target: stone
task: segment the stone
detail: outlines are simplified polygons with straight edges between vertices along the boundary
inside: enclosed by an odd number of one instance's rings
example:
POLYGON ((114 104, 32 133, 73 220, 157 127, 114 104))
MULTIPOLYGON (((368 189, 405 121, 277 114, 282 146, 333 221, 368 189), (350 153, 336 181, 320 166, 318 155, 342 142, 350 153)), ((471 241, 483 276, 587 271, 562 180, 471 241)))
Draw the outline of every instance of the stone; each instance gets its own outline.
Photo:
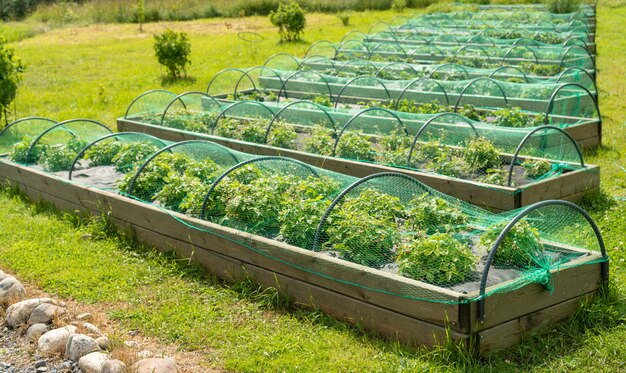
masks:
POLYGON ((128 371, 127 367, 126 366, 122 361, 114 359, 110 359, 112 360, 108 360, 102 365, 100 373, 127 373, 128 371))
POLYGON ((28 320, 28 324, 31 325, 38 323, 49 324, 57 317, 62 315, 66 312, 65 308, 59 307, 53 304, 48 303, 44 303, 37 306, 32 312, 28 320))
POLYGON ((110 346, 109 345, 109 338, 105 336, 101 336, 103 337, 96 338, 95 340, 98 344, 101 350, 108 350, 110 346))
POLYGON ((124 344, 125 346, 130 348, 139 349, 140 347, 139 343, 135 341, 129 340, 130 341, 125 341, 124 344))
POLYGON ((100 351, 98 344, 92 337, 82 334, 74 334, 69 337, 66 344, 65 351, 65 357, 73 361, 79 361, 80 358, 92 352, 100 351))
POLYGON ((1 281, 7 277, 9 276, 9 275, 0 270, 0 281, 1 281))
POLYGON ((0 305, 7 305, 15 301, 21 300, 25 297, 26 293, 25 289, 19 280, 12 276, 6 276, 0 280, 0 305))
POLYGON ((142 350, 137 353, 137 357, 141 359, 145 359, 149 358, 153 356, 152 352, 148 350, 142 350))
POLYGON ((178 371, 176 364, 170 359, 162 358, 151 358, 149 359, 143 359, 138 361, 131 366, 131 371, 135 373, 177 373, 178 371))
POLYGON ((35 366, 36 368, 43 367, 47 366, 47 361, 43 360, 40 360, 35 362, 35 366))
POLYGON ((48 367, 43 366, 41 367, 36 368, 36 372, 42 372, 40 373, 46 372, 48 371, 48 367))
POLYGON ((19 325, 26 324, 30 317, 33 310, 38 306, 45 303, 54 303, 52 299, 48 298, 37 298, 20 301, 8 307, 6 311, 6 320, 8 328, 14 328, 19 325))
POLYGON ((83 313, 76 316, 76 318, 77 320, 82 321, 88 321, 92 320, 92 314, 90 313, 83 313))
POLYGON ((48 331, 48 326, 45 324, 40 323, 36 323, 36 324, 31 325, 28 329, 26 333, 26 339, 30 342, 37 342, 41 335, 42 335, 48 331))
POLYGON ((83 326, 88 333, 91 334, 95 335, 97 337, 102 336, 102 332, 99 329, 99 328, 92 324, 88 322, 84 322, 86 323, 83 323, 83 326))
POLYGON ((63 327, 51 330, 45 333, 39 338, 38 343, 38 348, 41 353, 49 355, 60 353, 64 352, 65 347, 70 336, 76 333, 77 327, 69 325, 69 326, 63 327))
POLYGON ((78 366, 81 370, 81 372, 86 373, 100 373, 103 365, 107 361, 109 357, 107 354, 100 352, 92 352, 80 358, 78 362, 78 366))

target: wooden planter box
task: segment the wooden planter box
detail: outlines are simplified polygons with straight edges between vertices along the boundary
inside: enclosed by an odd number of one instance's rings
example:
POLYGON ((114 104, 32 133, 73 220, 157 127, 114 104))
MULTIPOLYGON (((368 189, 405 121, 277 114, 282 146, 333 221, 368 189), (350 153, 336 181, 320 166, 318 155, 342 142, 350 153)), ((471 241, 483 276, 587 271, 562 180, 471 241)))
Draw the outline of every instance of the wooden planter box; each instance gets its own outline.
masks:
MULTIPOLYGON (((584 118, 560 115, 551 115, 553 121, 566 126, 565 129, 583 149, 595 147, 601 144, 601 119, 584 118)), ((401 89, 388 88, 389 96, 382 87, 367 87, 351 86, 342 93, 341 103, 354 103, 376 100, 385 101, 391 99, 397 99, 402 93, 401 89)), ((303 99, 308 98, 313 94, 329 95, 329 87, 334 99, 340 92, 344 85, 340 84, 317 82, 296 82, 287 83, 287 97, 292 98, 303 99), (299 90, 293 90, 292 86, 297 86, 299 90)), ((505 107, 505 101, 502 97, 465 94, 461 100, 461 105, 472 104, 479 108, 488 107, 505 107)), ((507 97, 507 103, 512 106, 540 114, 546 112, 548 105, 548 101, 535 99, 507 97)), ((282 87, 281 81, 275 77, 259 77, 259 81, 263 89, 279 94, 282 87)), ((443 93, 435 92, 419 93, 420 103, 427 103, 436 100, 446 103, 446 97, 443 93)), ((558 102, 565 102, 570 105, 572 112, 577 104, 577 100, 560 97, 555 100, 555 106, 567 111, 567 107, 558 102)), ((447 93, 448 102, 453 105, 457 102, 459 94, 447 93)), ((227 95, 219 95, 214 98, 224 99, 227 95)), ((409 95, 408 98, 415 98, 415 95, 409 95)))
MULTIPOLYGON (((105 213, 116 226, 133 231, 140 240, 163 251, 175 251, 179 257, 191 258, 225 281, 236 281, 249 276, 262 285, 276 288, 294 302, 309 307, 317 307, 326 313, 345 321, 360 325, 385 337, 411 345, 431 345, 445 342, 447 327, 452 340, 474 347, 481 354, 505 348, 518 342, 526 332, 551 325, 566 318, 574 312, 583 298, 595 292, 601 284, 601 263, 596 263, 553 271, 553 293, 538 284, 530 284, 506 293, 496 293, 486 298, 484 323, 478 322, 477 302, 454 304, 476 294, 466 295, 453 291, 355 264, 265 238, 171 212, 109 192, 80 185, 64 179, 0 159, 0 181, 15 185, 31 199, 49 202, 62 211, 81 212, 98 215, 105 213), (449 303, 436 303, 396 296, 402 291, 411 294, 423 294, 427 297, 434 296, 449 303)), ((590 253, 576 259, 580 264, 599 259, 599 254, 590 253)))
POLYGON ((266 156, 284 156, 294 158, 309 164, 322 168, 358 177, 363 177, 376 173, 393 171, 406 174, 439 191, 471 203, 497 212, 509 210, 529 205, 542 200, 551 199, 562 199, 578 203, 586 192, 599 190, 600 178, 599 166, 589 165, 584 169, 568 172, 520 187, 508 187, 467 181, 463 179, 418 171, 324 156, 293 150, 252 143, 154 125, 147 124, 129 119, 120 118, 117 122, 118 131, 129 131, 146 133, 169 141, 182 141, 196 139, 209 140, 239 151, 266 156))

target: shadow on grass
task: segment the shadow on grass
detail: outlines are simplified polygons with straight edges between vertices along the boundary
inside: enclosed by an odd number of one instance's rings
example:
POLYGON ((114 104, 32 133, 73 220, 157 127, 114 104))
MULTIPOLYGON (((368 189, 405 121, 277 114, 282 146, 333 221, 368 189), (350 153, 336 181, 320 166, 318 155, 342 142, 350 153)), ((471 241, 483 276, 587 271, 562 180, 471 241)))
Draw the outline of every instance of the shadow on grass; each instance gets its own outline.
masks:
POLYGON ((189 76, 177 77, 173 77, 169 75, 165 76, 161 76, 161 82, 162 86, 167 87, 178 84, 191 84, 195 83, 197 79, 195 77, 189 76))

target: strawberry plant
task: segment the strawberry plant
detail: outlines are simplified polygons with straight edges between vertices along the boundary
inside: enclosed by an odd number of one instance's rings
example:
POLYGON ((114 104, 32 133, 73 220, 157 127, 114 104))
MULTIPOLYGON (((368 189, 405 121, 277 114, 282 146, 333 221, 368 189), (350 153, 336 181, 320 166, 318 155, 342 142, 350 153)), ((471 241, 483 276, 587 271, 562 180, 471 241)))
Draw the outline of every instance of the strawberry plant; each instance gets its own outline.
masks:
POLYGON ((39 159, 41 155, 46 151, 48 145, 42 144, 38 144, 29 157, 28 153, 31 143, 32 139, 25 139, 21 141, 14 144, 10 155, 10 159, 15 162, 25 164, 29 164, 36 163, 39 159))
POLYGON ((467 224, 467 216, 458 208, 452 205, 443 198, 433 196, 429 193, 425 193, 412 199, 408 204, 409 208, 406 211, 406 216, 405 225, 409 229, 416 232, 424 232, 429 235, 436 233, 441 233, 460 230, 467 224))
POLYGON ((250 142, 262 144, 265 140, 266 131, 270 121, 265 120, 251 119, 245 119, 247 120, 242 120, 241 124, 240 135, 242 140, 250 142))
POLYGON ((279 234, 277 239, 283 240, 289 243, 305 248, 309 248, 314 237, 321 218, 332 202, 321 195, 316 197, 305 199, 293 199, 288 202, 288 207, 284 208, 280 211, 279 218, 281 223, 279 234))
POLYGON ((450 286, 467 281, 475 270, 477 261, 467 246, 453 237, 451 233, 438 233, 426 238, 413 240, 408 243, 404 243, 399 247, 397 261, 400 275, 441 286, 450 286))
POLYGON ((235 118, 229 117, 224 117, 220 119, 215 130, 216 135, 227 138, 234 139, 240 139, 239 132, 240 120, 235 118))
POLYGON ((336 156, 343 158, 370 161, 374 160, 374 154, 371 148, 371 143, 368 135, 357 132, 344 131, 337 145, 336 152, 336 156))
POLYGON ((521 62, 520 67, 523 71, 527 73, 531 73, 540 76, 553 76, 558 74, 561 70, 559 66, 555 64, 537 64, 530 62, 521 62))
POLYGON ((496 117, 494 124, 498 126, 519 128, 540 125, 540 119, 536 116, 524 113, 519 107, 504 107, 504 108, 497 110, 493 113, 496 117))
POLYGON ((50 172, 54 172, 63 171, 69 170, 76 155, 72 150, 65 146, 55 146, 47 149, 45 153, 40 159, 41 164, 44 171, 50 172))
POLYGON ((90 147, 84 154, 84 158, 90 161, 90 167, 112 165, 114 156, 121 150, 122 146, 121 142, 114 141, 112 142, 100 142, 90 147))
POLYGON ((394 130, 390 135, 379 137, 378 142, 382 149, 376 155, 376 160, 380 163, 393 165, 406 166, 409 153, 412 141, 409 136, 398 130, 394 130))
POLYGON ((296 149, 297 145, 296 141, 297 137, 297 134, 295 130, 292 126, 280 121, 276 121, 273 125, 270 132, 268 139, 268 144, 274 146, 287 149, 296 149))
POLYGON ((486 170, 498 168, 501 165, 500 152, 493 144, 493 143, 485 138, 480 137, 471 140, 463 150, 463 158, 467 166, 469 172, 472 173, 486 172, 486 170))
POLYGON ((139 165, 146 158, 160 149, 152 144, 144 142, 138 142, 136 143, 128 143, 122 145, 115 156, 111 159, 116 168, 117 171, 126 172, 139 165))
MULTIPOLYGON (((521 220, 509 231, 502 241, 497 249, 493 262, 495 266, 522 268, 527 268, 531 266, 533 262, 537 262, 541 259, 544 248, 543 244, 539 241, 539 231, 533 227, 525 220, 521 220)), ((481 236, 478 243, 479 247, 483 252, 488 253, 492 248, 497 238, 509 221, 503 221, 489 227, 481 236)))
POLYGON ((493 169, 487 169, 484 175, 479 178, 478 181, 490 184, 497 185, 507 185, 508 180, 507 178, 508 174, 505 170, 498 168, 493 169))
POLYGON ((544 175, 550 171, 552 167, 549 161, 537 159, 537 160, 528 159, 522 163, 522 167, 524 167, 526 176, 531 179, 535 179, 539 178, 544 175))

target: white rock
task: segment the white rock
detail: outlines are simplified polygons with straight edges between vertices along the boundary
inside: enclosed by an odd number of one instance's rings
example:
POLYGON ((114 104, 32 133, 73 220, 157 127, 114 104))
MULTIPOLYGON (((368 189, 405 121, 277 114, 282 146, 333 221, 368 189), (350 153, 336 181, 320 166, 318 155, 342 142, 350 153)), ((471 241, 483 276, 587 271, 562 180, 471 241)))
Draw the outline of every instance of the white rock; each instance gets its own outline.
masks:
POLYGON ((48 331, 48 326, 45 324, 40 323, 36 323, 36 324, 31 325, 28 329, 26 333, 26 339, 30 342, 36 342, 40 337, 42 335, 48 331))
POLYGON ((90 313, 83 313, 77 316, 76 315, 76 319, 82 321, 90 321, 92 318, 92 314, 90 313))
POLYGON ((99 329, 99 328, 92 324, 87 322, 86 322, 82 324, 84 325, 83 326, 88 333, 91 334, 95 335, 97 337, 102 336, 102 332, 99 329))
POLYGON ((22 284, 15 277, 2 274, 5 276, 0 279, 0 305, 7 305, 15 301, 21 300, 25 297, 26 291, 22 284))
POLYGON ((39 323, 48 324, 52 323, 55 318, 62 315, 66 312, 65 308, 59 307, 53 304, 47 303, 43 303, 34 308, 28 320, 28 324, 31 325, 39 323))
POLYGON ((92 352, 80 358, 78 362, 79 367, 83 373, 100 373, 104 364, 108 360, 109 356, 107 354, 100 352, 92 352))
POLYGON ((144 359, 138 361, 132 365, 131 370, 134 373, 177 373, 178 371, 176 364, 170 359, 158 358, 151 358, 149 359, 144 359))
POLYGON ((69 337, 66 344, 65 351, 65 357, 73 361, 77 361, 84 356, 88 354, 93 352, 100 351, 98 344, 92 337, 82 334, 74 334, 69 337))
POLYGON ((38 343, 38 348, 41 353, 50 355, 59 353, 64 351, 65 347, 70 336, 76 333, 77 328, 73 325, 68 326, 51 330, 45 333, 39 338, 38 343))
POLYGON ((135 341, 129 340, 130 341, 125 341, 124 344, 125 346, 130 348, 139 349, 140 347, 139 343, 135 341))
POLYGON ((152 352, 148 350, 142 350, 137 353, 137 357, 141 359, 145 359, 149 358, 153 356, 152 352))
POLYGON ((100 373, 127 373, 128 371, 127 367, 126 366, 122 361, 114 359, 110 360, 108 360, 102 365, 100 373))
POLYGON ((52 299, 48 298, 36 298, 32 299, 24 300, 14 304, 7 308, 6 315, 7 326, 13 328, 19 325, 27 323, 33 310, 38 306, 45 303, 54 303, 52 299))
POLYGON ((0 281, 9 276, 8 274, 7 276, 7 274, 0 270, 0 281))
POLYGON ((97 338, 95 340, 98 344, 101 350, 108 350, 109 348, 109 338, 105 336, 97 338))

